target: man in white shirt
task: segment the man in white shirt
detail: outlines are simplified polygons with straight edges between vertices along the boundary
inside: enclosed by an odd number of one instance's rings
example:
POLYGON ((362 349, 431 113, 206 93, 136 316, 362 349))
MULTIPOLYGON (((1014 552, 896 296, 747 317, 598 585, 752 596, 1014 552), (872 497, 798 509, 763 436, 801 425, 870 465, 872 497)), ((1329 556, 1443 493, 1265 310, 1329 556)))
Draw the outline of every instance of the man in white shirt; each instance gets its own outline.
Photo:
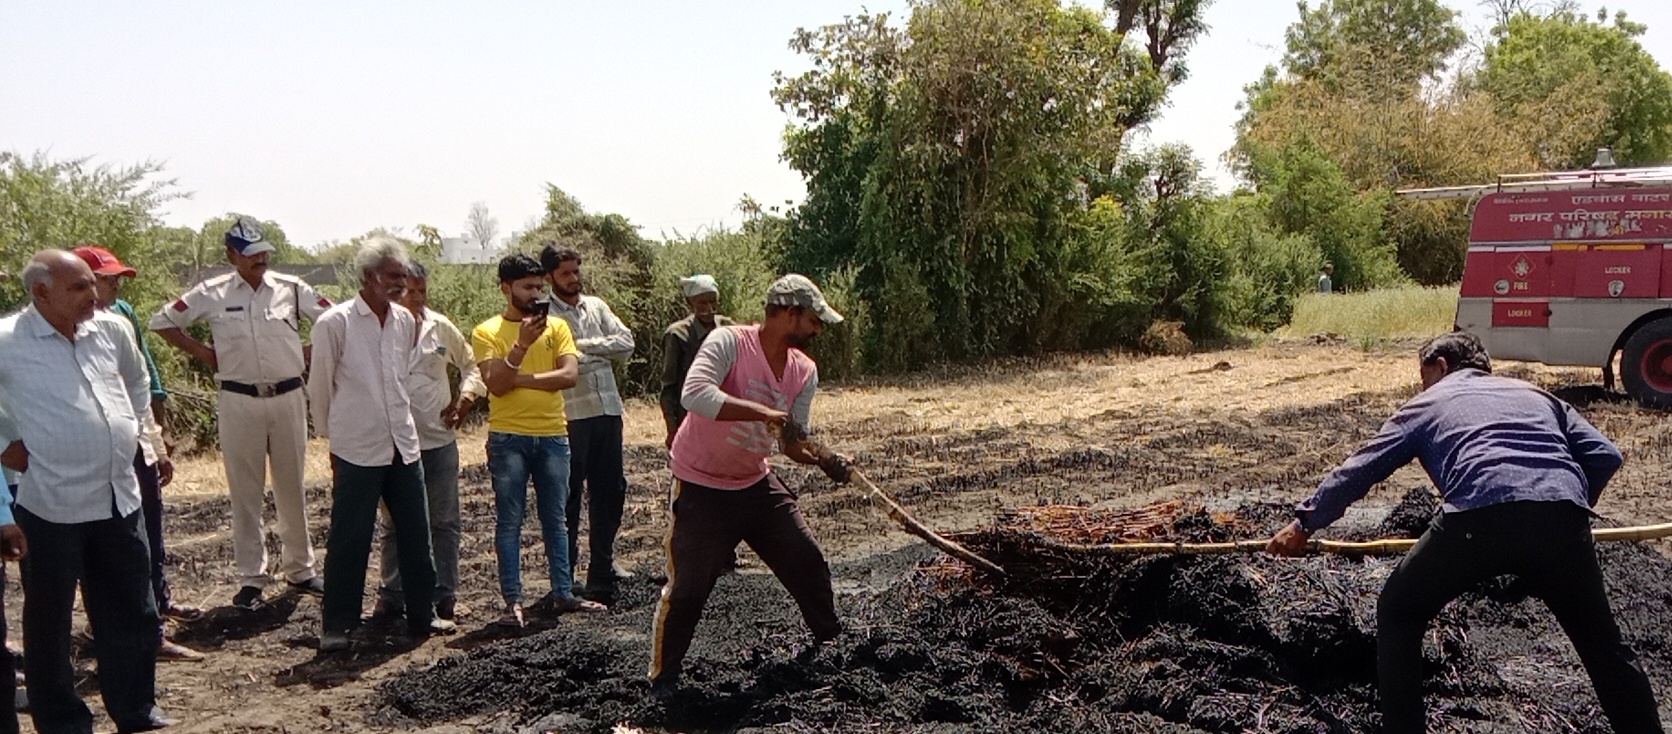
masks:
POLYGON ((234 607, 252 610, 262 605, 264 588, 269 580, 263 518, 269 464, 277 533, 282 544, 279 570, 294 591, 323 594, 323 586, 316 573, 307 522, 303 480, 307 434, 307 405, 302 389, 308 354, 300 339, 301 319, 318 319, 332 304, 297 277, 269 271, 269 256, 275 249, 255 220, 241 218, 225 234, 226 255, 236 272, 204 280, 153 316, 148 325, 162 338, 210 368, 219 386, 216 404, 218 439, 226 474, 231 508, 235 560, 242 585, 231 601, 234 607), (208 321, 213 344, 200 342, 185 330, 198 321, 208 321))
MULTIPOLYGON (((430 536, 436 572, 436 616, 451 621, 463 612, 456 602, 461 528, 459 497, 459 457, 455 428, 470 411, 475 399, 487 394, 469 341, 448 317, 427 307, 428 271, 421 263, 411 263, 401 304, 417 318, 418 338, 408 388, 412 401, 412 414, 418 433, 429 515, 430 536), (460 373, 460 394, 455 402, 447 367, 452 366, 460 373)), ((398 542, 386 512, 380 515, 384 538, 381 554, 382 585, 374 617, 394 616, 404 612, 398 556, 398 542)))
POLYGON ((149 550, 141 519, 141 499, 132 461, 140 443, 140 416, 151 409, 148 373, 130 325, 120 317, 97 309, 96 277, 81 258, 58 249, 36 253, 21 276, 33 304, 0 322, 0 401, 11 419, 0 424, 8 466, 21 474, 15 519, 34 550, 23 563, 25 666, 32 716, 37 732, 91 734, 93 714, 76 691, 76 675, 71 663, 71 615, 79 585, 97 643, 99 683, 106 710, 120 732, 150 731, 173 724, 155 704, 155 676, 159 618, 150 583, 149 550))
POLYGON ((590 557, 584 598, 605 603, 613 601, 617 581, 631 576, 614 563, 614 545, 623 514, 627 487, 623 463, 623 404, 615 380, 613 362, 628 360, 636 347, 633 335, 601 298, 582 294, 581 254, 572 248, 549 242, 541 251, 541 262, 554 295, 550 315, 562 317, 571 328, 577 349, 581 352, 579 377, 575 386, 564 391, 564 407, 571 450, 569 484, 566 512, 571 572, 577 566, 583 491, 588 509, 590 557))
POLYGON ((412 367, 417 325, 411 313, 396 303, 405 290, 409 258, 402 244, 382 235, 367 238, 353 261, 362 285, 355 299, 333 307, 319 318, 313 330, 314 351, 309 387, 315 431, 329 440, 333 474, 333 503, 327 541, 320 652, 347 651, 350 631, 360 623, 364 585, 379 503, 385 503, 400 541, 399 554, 409 634, 418 637, 455 631, 453 623, 435 618, 433 603, 435 580, 418 435, 407 385, 412 367))

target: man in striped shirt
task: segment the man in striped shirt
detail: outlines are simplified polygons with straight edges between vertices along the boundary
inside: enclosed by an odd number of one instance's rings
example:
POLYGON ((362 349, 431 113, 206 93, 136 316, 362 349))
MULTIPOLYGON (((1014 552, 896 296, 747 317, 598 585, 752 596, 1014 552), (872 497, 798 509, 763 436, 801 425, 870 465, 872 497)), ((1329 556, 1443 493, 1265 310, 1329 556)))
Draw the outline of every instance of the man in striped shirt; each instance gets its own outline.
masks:
POLYGON ((581 255, 571 248, 548 243, 541 252, 541 263, 554 295, 551 314, 567 321, 580 354, 578 383, 562 392, 571 452, 566 516, 571 572, 578 566, 581 510, 584 492, 588 513, 590 559, 584 597, 604 603, 612 602, 617 581, 631 576, 614 563, 614 545, 623 514, 627 487, 623 463, 623 404, 614 377, 614 363, 628 360, 636 347, 633 335, 600 297, 582 294, 581 255))

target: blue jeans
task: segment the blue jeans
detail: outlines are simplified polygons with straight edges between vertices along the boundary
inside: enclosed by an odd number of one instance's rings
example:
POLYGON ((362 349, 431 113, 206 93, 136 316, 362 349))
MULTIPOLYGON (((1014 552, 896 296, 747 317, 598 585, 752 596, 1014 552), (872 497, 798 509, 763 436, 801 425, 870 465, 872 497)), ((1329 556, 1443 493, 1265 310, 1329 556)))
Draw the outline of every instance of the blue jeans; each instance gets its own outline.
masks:
POLYGON ((566 436, 532 436, 490 431, 488 461, 495 497, 496 516, 495 543, 501 592, 507 604, 521 603, 522 599, 520 559, 522 526, 526 513, 527 487, 531 477, 534 483, 537 513, 541 527, 553 595, 559 599, 573 596, 565 513, 569 480, 569 444, 566 436))

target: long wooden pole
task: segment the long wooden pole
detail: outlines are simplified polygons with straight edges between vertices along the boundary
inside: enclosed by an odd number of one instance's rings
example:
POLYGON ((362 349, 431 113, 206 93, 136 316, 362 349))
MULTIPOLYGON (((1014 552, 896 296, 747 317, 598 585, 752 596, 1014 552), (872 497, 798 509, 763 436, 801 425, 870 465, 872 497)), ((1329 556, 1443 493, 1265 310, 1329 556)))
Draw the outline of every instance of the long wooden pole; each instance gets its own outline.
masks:
POLYGON ((980 570, 997 575, 1005 575, 1003 568, 960 545, 940 535, 917 520, 897 502, 883 492, 858 469, 850 469, 850 479, 866 488, 871 498, 881 504, 888 516, 909 532, 948 554, 980 570))
MULTIPOLYGON (((1057 541, 1045 538, 1033 542, 1040 547, 1080 554, 1118 556, 1168 554, 1195 555, 1214 555, 1263 552, 1267 545, 1267 540, 1247 540, 1211 543, 1160 542, 1138 543, 1084 544, 1057 541)), ((1366 555, 1390 555, 1409 551, 1416 543, 1417 539, 1386 539, 1363 542, 1349 542, 1312 539, 1307 542, 1307 552, 1361 556, 1366 555)), ((1672 536, 1672 522, 1653 525, 1616 528, 1601 528, 1593 530, 1593 539, 1599 542, 1640 541, 1672 536)))

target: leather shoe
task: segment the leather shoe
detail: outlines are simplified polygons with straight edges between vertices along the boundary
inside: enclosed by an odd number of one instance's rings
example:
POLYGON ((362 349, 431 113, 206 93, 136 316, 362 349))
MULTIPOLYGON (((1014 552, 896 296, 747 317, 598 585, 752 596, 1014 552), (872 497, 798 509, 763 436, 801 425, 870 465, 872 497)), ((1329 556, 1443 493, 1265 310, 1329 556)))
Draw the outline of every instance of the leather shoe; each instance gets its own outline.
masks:
POLYGON ((679 685, 677 679, 673 678, 666 678, 664 679, 652 681, 649 693, 651 698, 657 701, 666 702, 673 698, 679 692, 679 685))
POLYGON ((257 610, 263 603, 263 589, 256 586, 244 586, 234 595, 231 605, 236 608, 248 611, 257 610))
POLYGON ((347 632, 337 631, 339 632, 322 632, 319 639, 318 651, 322 653, 338 652, 347 651, 350 647, 350 640, 347 632))
POLYGON ((469 617, 470 611, 466 605, 459 604, 455 596, 443 596, 436 603, 436 617, 454 622, 459 617, 469 617))
POLYGON ((302 581, 295 581, 287 582, 288 587, 294 591, 315 596, 323 596, 324 592, 324 583, 322 578, 318 576, 313 577, 302 581))
POLYGON ((577 595, 584 599, 605 604, 610 604, 614 602, 617 590, 615 583, 605 583, 591 582, 577 595))
POLYGON ((402 604, 391 600, 385 597, 380 597, 376 602, 370 614, 367 619, 373 621, 385 621, 405 616, 406 610, 402 604))

